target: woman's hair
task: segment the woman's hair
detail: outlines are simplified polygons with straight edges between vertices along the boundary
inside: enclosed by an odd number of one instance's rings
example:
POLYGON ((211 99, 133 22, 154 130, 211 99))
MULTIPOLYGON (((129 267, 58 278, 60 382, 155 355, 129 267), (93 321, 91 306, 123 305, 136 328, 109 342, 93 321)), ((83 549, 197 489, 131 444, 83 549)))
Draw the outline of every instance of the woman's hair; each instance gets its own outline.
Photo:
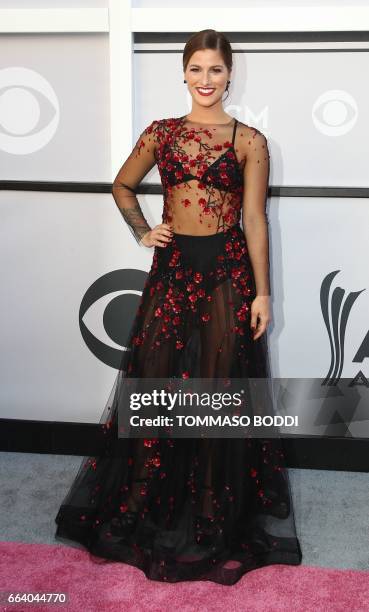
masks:
POLYGON ((187 42, 184 48, 183 55, 183 70, 185 71, 192 54, 199 50, 208 49, 219 50, 222 56, 223 60, 229 71, 232 71, 232 49, 229 41, 223 33, 211 29, 207 29, 198 32, 192 35, 187 42))

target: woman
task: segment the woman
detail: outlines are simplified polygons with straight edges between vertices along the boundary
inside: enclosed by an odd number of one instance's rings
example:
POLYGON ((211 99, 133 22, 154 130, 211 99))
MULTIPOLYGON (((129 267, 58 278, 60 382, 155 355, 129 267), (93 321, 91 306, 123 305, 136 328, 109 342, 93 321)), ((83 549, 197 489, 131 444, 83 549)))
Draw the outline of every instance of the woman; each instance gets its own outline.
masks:
POLYGON ((117 434, 118 408, 122 400, 123 381, 132 378, 208 379, 270 377, 265 335, 270 318, 270 295, 267 221, 265 211, 269 172, 269 152, 266 138, 261 132, 224 113, 221 96, 229 87, 232 68, 232 50, 226 36, 211 29, 194 34, 185 45, 183 56, 184 77, 192 98, 192 110, 187 116, 155 120, 144 130, 118 173, 111 193, 138 243, 154 248, 153 262, 146 281, 126 351, 110 397, 100 421, 107 437, 106 451, 102 456, 84 459, 73 484, 58 513, 56 537, 80 542, 94 555, 131 564, 143 570, 148 578, 161 581, 208 580, 227 585, 235 584, 247 571, 273 563, 300 564, 301 550, 296 535, 289 483, 280 439, 251 438, 119 438, 117 434), (164 197, 162 223, 150 228, 134 194, 141 180, 156 163, 160 172, 164 197), (242 211, 243 231, 239 224, 242 211))

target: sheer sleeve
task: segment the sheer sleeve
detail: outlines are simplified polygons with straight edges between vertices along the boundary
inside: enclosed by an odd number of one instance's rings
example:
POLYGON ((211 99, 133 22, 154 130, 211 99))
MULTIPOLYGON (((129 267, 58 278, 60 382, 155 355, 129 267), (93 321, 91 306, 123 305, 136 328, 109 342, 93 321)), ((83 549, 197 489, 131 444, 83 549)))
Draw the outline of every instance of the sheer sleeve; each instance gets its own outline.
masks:
POLYGON ((266 202, 268 190, 270 163, 270 156, 266 137, 258 129, 250 127, 245 138, 246 160, 244 171, 244 190, 242 216, 244 229, 254 273, 256 286, 256 295, 270 295, 269 260, 269 244, 268 221, 266 210, 266 202))
POLYGON ((127 159, 123 164, 114 180, 112 187, 112 194, 117 206, 138 244, 146 233, 151 229, 146 220, 136 196, 136 190, 141 181, 148 172, 152 169, 156 162, 157 128, 159 122, 155 119, 140 135, 135 145, 127 159))

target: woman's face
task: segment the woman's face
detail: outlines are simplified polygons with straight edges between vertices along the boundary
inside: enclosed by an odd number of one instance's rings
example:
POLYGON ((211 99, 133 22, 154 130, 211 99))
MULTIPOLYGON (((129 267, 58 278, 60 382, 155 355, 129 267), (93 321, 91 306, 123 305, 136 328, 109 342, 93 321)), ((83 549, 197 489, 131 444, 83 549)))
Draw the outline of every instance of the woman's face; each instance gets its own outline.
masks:
POLYGON ((184 73, 184 77, 187 81, 188 88, 194 102, 202 106, 211 106, 221 100, 231 73, 228 70, 224 62, 221 53, 217 50, 205 49, 196 51, 191 57, 184 73), (203 91, 202 88, 209 89, 209 92, 203 91), (205 93, 209 93, 209 95, 201 95, 205 93))

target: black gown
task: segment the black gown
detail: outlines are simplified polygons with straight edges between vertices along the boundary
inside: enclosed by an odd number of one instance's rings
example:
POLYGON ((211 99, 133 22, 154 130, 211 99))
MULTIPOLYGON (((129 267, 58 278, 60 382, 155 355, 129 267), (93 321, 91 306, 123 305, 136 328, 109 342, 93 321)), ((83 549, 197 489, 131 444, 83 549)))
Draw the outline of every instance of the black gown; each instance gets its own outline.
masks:
POLYGON ((205 579, 231 586, 250 570, 272 564, 300 565, 302 556, 296 532, 290 487, 282 443, 278 437, 198 438, 118 438, 118 409, 124 381, 130 378, 230 378, 271 377, 265 333, 254 341, 250 323, 251 303, 256 294, 255 266, 259 266, 259 277, 269 278, 269 260, 251 262, 245 234, 240 225, 242 209, 251 202, 264 212, 269 172, 269 154, 267 140, 260 131, 234 119, 226 124, 200 124, 181 117, 153 121, 141 134, 114 181, 112 193, 118 207, 138 243, 149 229, 135 194, 138 184, 156 163, 163 184, 164 204, 162 222, 171 225, 174 231, 172 240, 165 246, 155 246, 152 263, 114 385, 100 420, 107 441, 104 452, 95 457, 85 457, 56 516, 56 540, 79 542, 94 557, 123 562, 140 568, 149 579, 171 582, 205 579))

